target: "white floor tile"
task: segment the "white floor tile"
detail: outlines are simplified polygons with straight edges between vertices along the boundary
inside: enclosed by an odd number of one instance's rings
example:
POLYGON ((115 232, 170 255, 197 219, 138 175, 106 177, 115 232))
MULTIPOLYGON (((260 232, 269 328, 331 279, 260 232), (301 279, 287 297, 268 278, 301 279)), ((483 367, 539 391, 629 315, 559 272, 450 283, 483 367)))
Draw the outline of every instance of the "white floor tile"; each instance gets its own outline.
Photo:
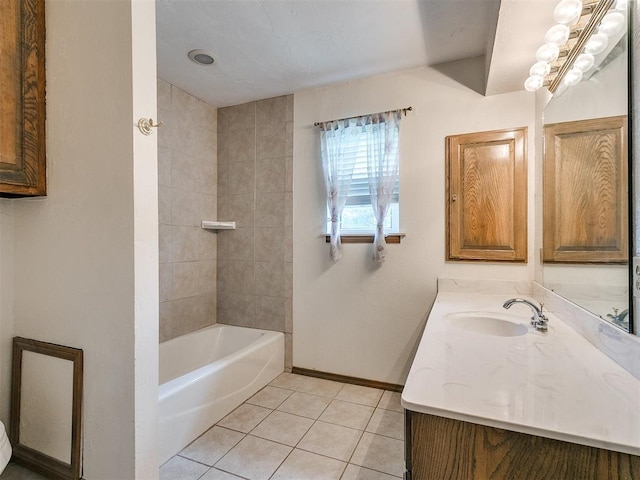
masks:
POLYGON ((397 480, 398 477, 392 476, 385 473, 379 472, 362 467, 351 464, 349 464, 340 480, 397 480))
POLYGON ((217 425, 244 433, 249 432, 270 414, 272 410, 262 407, 245 403, 232 412, 220 421, 217 425))
MULTIPOLYGON (((218 470, 212 467, 206 474, 198 480, 243 480, 242 478, 232 474, 218 470)), ((179 477, 177 477, 171 480, 179 480, 179 477)))
POLYGON ((348 461, 356 446, 361 435, 361 431, 333 424, 317 421, 298 444, 298 448, 315 453, 343 461, 348 461))
POLYGON ((402 476, 404 471, 404 441, 365 432, 362 437, 349 463, 351 463, 396 476, 402 476))
POLYGON ((310 428, 314 421, 312 419, 278 411, 274 411, 254 429, 251 431, 251 435, 291 446, 295 446, 310 428))
POLYGON ((339 400, 347 401, 373 407, 376 407, 383 393, 383 390, 367 387, 349 384, 345 384, 335 398, 339 400))
POLYGON ((373 407, 337 400, 333 400, 319 418, 319 420, 361 430, 365 429, 374 411, 373 407))
POLYGON ((205 465, 177 456, 175 456, 160 468, 159 477, 160 480, 173 480, 177 479, 186 480, 197 480, 207 471, 209 467, 205 465))
POLYGON ((310 418, 317 419, 329 404, 331 400, 327 398, 321 397, 300 392, 295 392, 276 409, 281 411, 310 418))
POLYGON ((334 459, 297 449, 294 450, 276 472, 271 480, 339 480, 345 468, 346 463, 334 459))
POLYGON ((218 462, 216 463, 215 468, 252 480, 268 480, 289 454, 293 448, 273 442, 248 435, 218 462))
POLYGON ((377 407, 398 412, 403 414, 404 410, 401 404, 401 393, 397 392, 388 391, 384 391, 381 399, 377 407))
POLYGON ((214 426, 193 442, 179 453, 180 456, 211 466, 232 448, 244 437, 243 433, 238 432, 224 428, 214 426))
POLYGON ((404 414, 394 411, 377 408, 373 414, 369 423, 366 428, 366 431, 377 434, 391 437, 400 440, 404 440, 404 428, 405 424, 404 419, 404 414))
POLYGON ((294 391, 271 386, 266 386, 247 401, 247 403, 267 408, 274 409, 278 407, 283 402, 294 392, 294 391))

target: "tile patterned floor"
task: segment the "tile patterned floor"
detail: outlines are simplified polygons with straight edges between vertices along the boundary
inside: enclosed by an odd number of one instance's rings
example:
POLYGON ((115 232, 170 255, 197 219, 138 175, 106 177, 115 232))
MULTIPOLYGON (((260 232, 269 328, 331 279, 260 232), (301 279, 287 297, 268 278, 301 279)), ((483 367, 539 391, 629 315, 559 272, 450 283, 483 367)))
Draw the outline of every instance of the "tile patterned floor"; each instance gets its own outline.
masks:
POLYGON ((227 416, 161 467, 159 480, 395 480, 402 477, 404 470, 404 417, 398 393, 287 373, 283 374, 227 416))

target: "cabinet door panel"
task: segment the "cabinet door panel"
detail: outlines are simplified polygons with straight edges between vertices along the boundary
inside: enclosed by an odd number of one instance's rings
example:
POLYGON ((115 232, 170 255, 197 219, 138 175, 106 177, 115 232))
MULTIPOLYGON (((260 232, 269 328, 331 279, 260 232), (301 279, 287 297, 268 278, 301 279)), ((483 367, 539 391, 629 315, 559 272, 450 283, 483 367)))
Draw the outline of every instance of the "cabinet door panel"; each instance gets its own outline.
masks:
POLYGON ((473 260, 526 262, 527 252, 527 214, 526 151, 526 128, 461 135, 447 137, 447 260, 473 260))
POLYGON ((568 122, 545 126, 544 187, 544 233, 543 256, 545 262, 592 263, 624 263, 628 262, 627 185, 626 116, 568 122))

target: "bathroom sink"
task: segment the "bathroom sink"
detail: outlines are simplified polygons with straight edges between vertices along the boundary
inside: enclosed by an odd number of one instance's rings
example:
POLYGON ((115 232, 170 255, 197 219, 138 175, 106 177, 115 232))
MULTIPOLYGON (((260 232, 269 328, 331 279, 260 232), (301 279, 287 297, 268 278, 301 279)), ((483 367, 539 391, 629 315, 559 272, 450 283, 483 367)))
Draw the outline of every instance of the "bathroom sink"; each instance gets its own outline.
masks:
POLYGON ((525 335, 528 331, 528 326, 520 322, 518 318, 510 315, 492 312, 461 312, 444 315, 445 320, 452 326, 471 332, 487 335, 506 337, 511 337, 525 335))

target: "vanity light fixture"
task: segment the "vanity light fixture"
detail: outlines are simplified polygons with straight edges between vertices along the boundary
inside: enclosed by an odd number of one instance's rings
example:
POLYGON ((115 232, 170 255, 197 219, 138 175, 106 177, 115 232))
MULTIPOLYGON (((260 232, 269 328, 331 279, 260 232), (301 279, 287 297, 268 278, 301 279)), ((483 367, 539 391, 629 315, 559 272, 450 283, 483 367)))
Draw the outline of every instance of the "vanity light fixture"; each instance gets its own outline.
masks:
POLYGON ((544 39, 545 43, 536 51, 536 61, 530 69, 529 76, 524 83, 526 91, 534 92, 545 85, 553 94, 562 86, 576 86, 596 65, 597 56, 606 50, 612 37, 619 35, 626 27, 626 16, 627 0, 599 0, 585 5, 581 0, 561 0, 554 10, 554 19, 557 23, 546 32, 544 39))

